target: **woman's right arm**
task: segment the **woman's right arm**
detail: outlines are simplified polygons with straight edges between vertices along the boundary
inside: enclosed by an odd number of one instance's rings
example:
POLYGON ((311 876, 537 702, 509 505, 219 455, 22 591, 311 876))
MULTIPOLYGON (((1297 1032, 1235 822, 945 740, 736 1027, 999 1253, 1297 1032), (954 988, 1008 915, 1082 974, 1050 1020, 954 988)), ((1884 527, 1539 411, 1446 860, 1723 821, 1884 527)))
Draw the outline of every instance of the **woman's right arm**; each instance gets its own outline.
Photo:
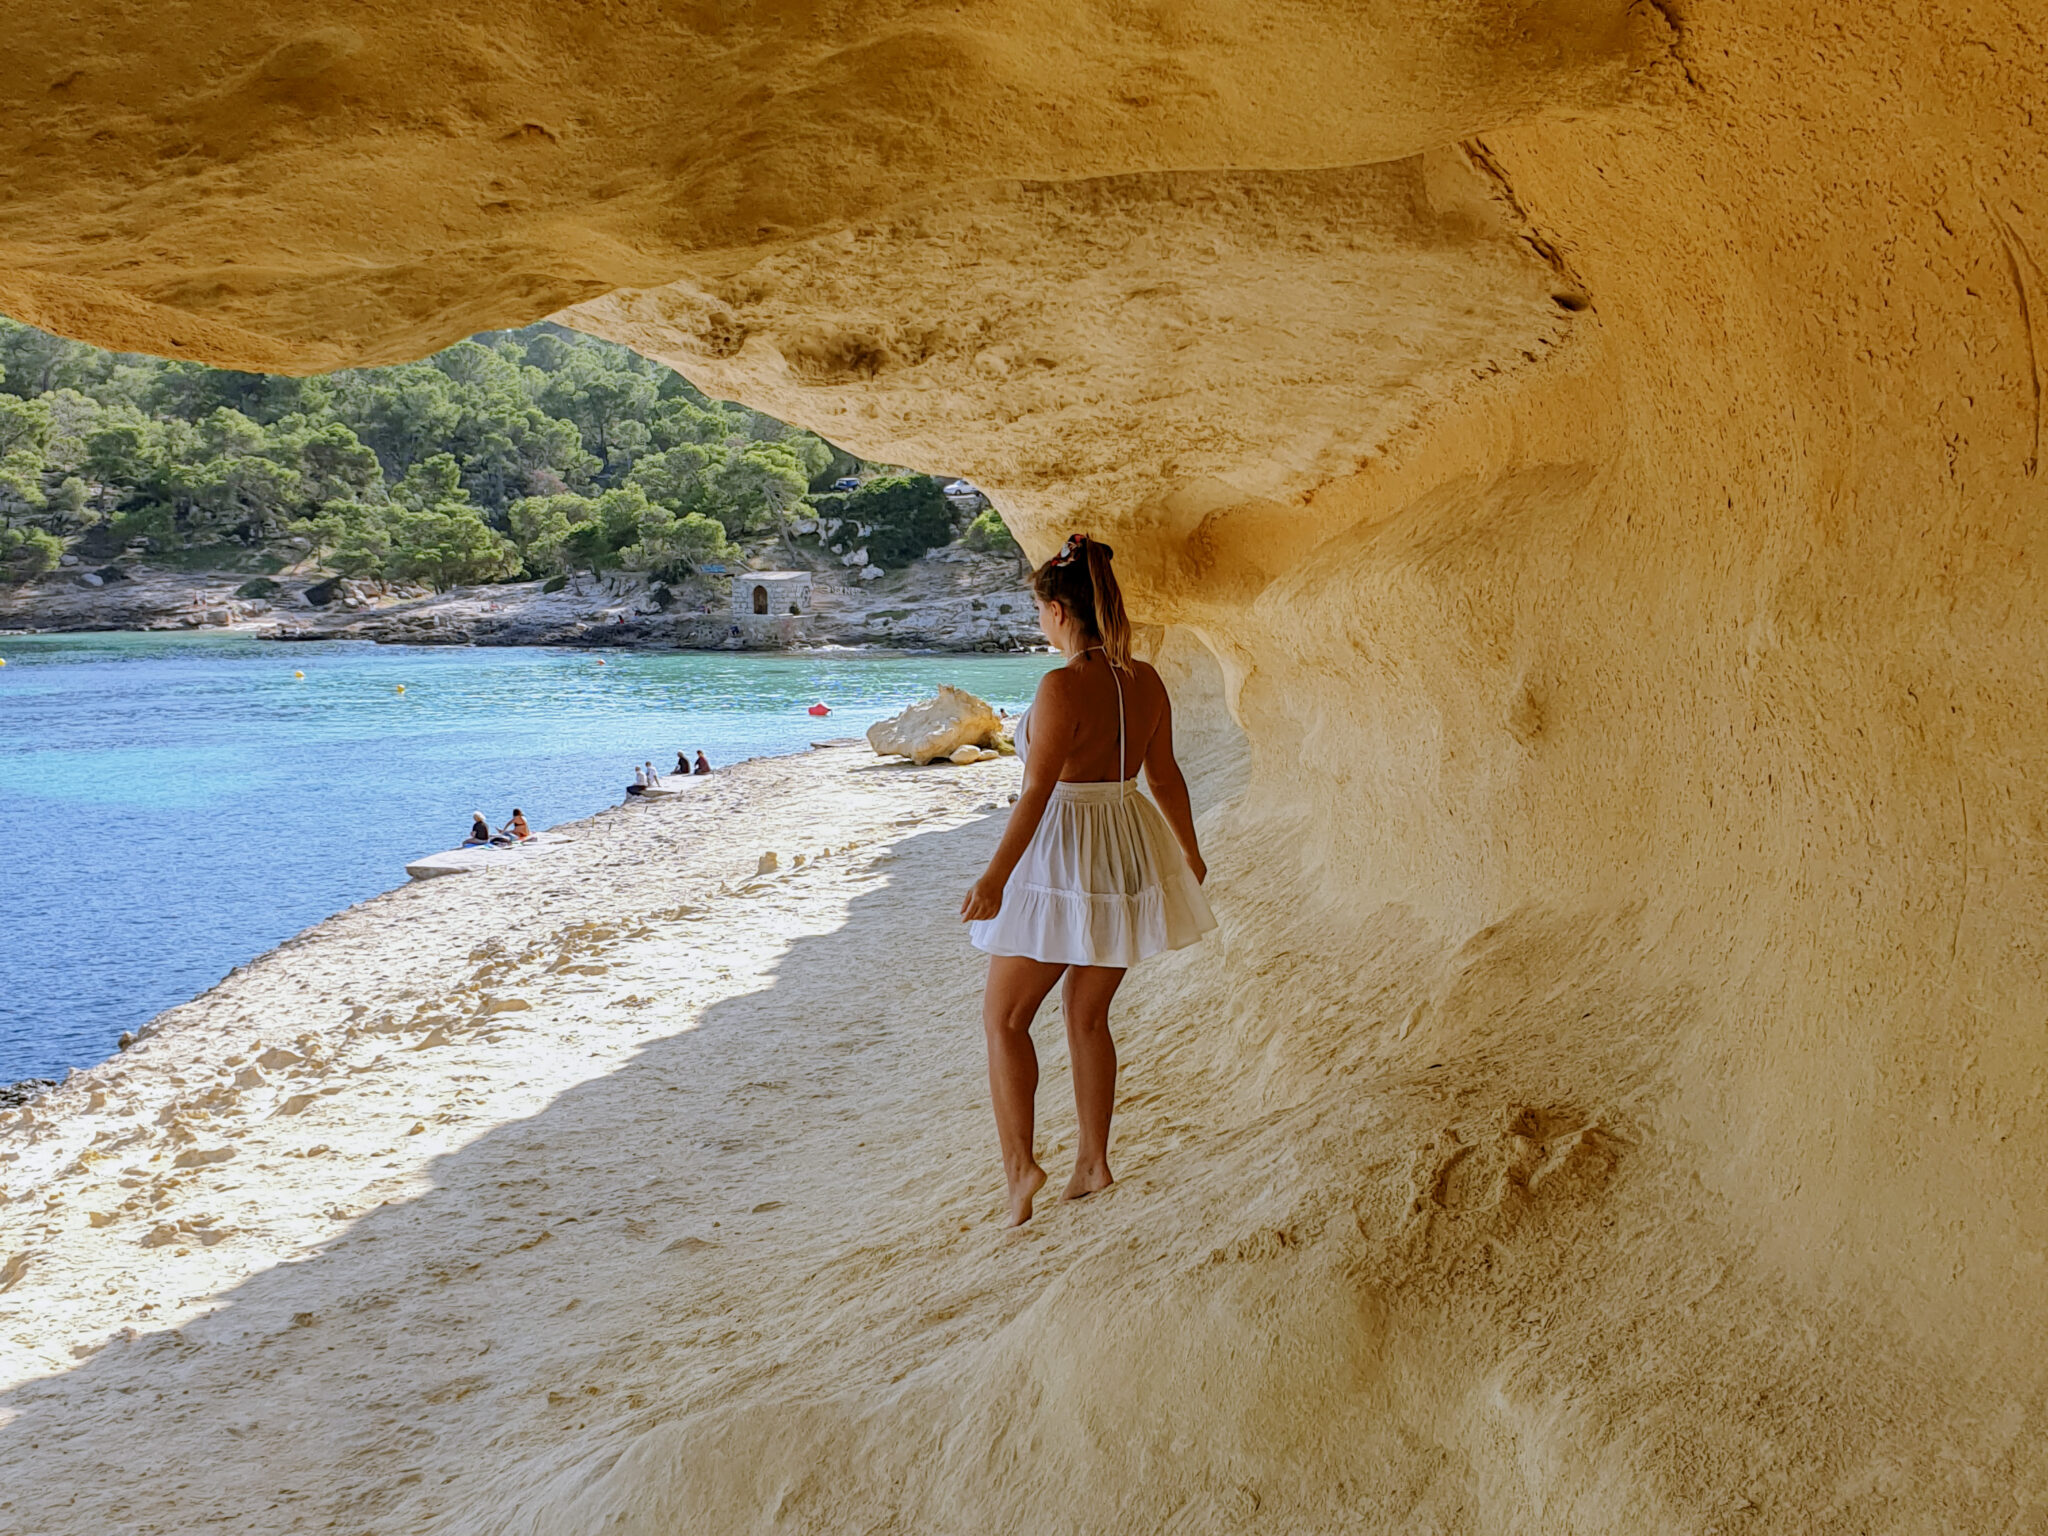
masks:
POLYGON ((1144 771, 1155 800, 1181 846, 1189 866, 1199 883, 1206 881, 1206 865, 1200 853, 1187 787, 1173 750, 1171 702, 1162 682, 1163 709, 1160 722, 1146 751, 1144 771))
POLYGON ((1004 835, 983 875, 968 891, 961 906, 961 921, 985 920, 998 915, 1007 881, 1034 836, 1060 778, 1071 747, 1075 722, 1072 703, 1062 677, 1055 671, 1043 676, 1035 697, 1029 750, 1020 794, 1011 811, 1004 835))

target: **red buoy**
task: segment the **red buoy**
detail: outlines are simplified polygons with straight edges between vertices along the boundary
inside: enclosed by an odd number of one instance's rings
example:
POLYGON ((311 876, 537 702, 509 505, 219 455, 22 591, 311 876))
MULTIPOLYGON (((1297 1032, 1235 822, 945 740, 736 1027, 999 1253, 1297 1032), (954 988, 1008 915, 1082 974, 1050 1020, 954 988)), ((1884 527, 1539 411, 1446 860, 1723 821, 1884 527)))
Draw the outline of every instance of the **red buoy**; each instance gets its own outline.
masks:
POLYGON ((811 716, 818 717, 829 715, 830 710, 824 703, 818 702, 809 707, 808 712, 811 716))

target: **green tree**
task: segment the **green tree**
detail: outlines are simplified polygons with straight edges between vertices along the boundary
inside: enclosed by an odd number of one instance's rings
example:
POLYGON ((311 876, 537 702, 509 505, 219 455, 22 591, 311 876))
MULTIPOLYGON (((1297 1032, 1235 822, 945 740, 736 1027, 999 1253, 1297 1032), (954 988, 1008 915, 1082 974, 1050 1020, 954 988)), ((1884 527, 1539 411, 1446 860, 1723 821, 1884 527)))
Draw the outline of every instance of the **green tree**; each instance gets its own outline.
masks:
POLYGON ((720 407, 682 396, 675 396, 663 400, 646 421, 652 448, 657 452, 685 444, 722 446, 741 431, 730 414, 720 407))
POLYGON ((596 573, 616 565, 616 550, 609 540, 602 522, 594 517, 571 524, 559 546, 568 569, 588 569, 596 573))
POLYGON ((76 476, 65 476, 55 491, 46 496, 46 509, 49 513, 59 516, 67 526, 80 529, 92 526, 100 520, 98 512, 91 508, 88 489, 84 481, 76 476))
POLYGON ((546 355, 560 360, 548 373, 535 403, 549 415, 574 422, 582 433, 583 446, 602 463, 609 464, 615 441, 624 423, 640 421, 653 410, 657 397, 656 385, 641 360, 620 349, 599 350, 586 344, 565 344, 561 350, 549 349, 546 355))
POLYGON ((61 541, 39 528, 0 525, 0 578, 13 582, 33 581, 56 567, 63 551, 61 541))
POLYGON ((900 566, 922 556, 926 549, 947 544, 952 537, 952 511, 932 476, 905 475, 873 479, 847 495, 842 516, 868 531, 854 534, 865 542, 874 563, 900 566))
POLYGON ((67 388, 86 390, 105 377, 113 362, 111 354, 0 317, 0 389, 19 397, 32 398, 55 390, 67 388))
POLYGON ((965 531, 963 542, 970 548, 978 551, 1014 555, 1022 554, 1020 547, 993 506, 984 508, 971 522, 965 531))
POLYGON ((386 514, 393 541, 388 568, 394 577, 424 581, 441 591, 453 586, 495 581, 519 572, 520 554, 505 536, 485 525, 472 508, 462 503, 446 502, 426 507, 396 506, 386 514))
POLYGON ((452 454, 441 453, 412 464, 397 485, 391 487, 390 496, 393 501, 415 510, 446 504, 461 504, 467 502, 467 495, 460 485, 460 468, 452 454))
POLYGON ((587 498, 570 493, 524 498, 513 503, 508 512, 508 528, 529 574, 548 575, 566 571, 564 544, 573 525, 593 521, 593 503, 587 498))
MULTIPOLYGON (((71 535, 111 517, 113 538, 146 539, 155 550, 261 542, 291 530, 315 539, 319 554, 353 575, 465 581, 507 563, 506 548, 531 572, 582 564, 668 570, 731 554, 730 533, 762 533, 784 525, 811 480, 845 458, 823 440, 741 407, 711 401, 678 375, 626 350, 545 322, 519 331, 486 333, 418 363, 343 371, 323 378, 276 377, 97 351, 0 318, 0 520, 71 535), (494 543, 475 531, 510 533, 494 543)), ((14 569, 41 560, 42 543, 16 537, 14 569)))
POLYGON ((464 415, 449 378, 428 364, 413 364, 377 370, 357 370, 336 376, 335 412, 377 455, 387 475, 400 476, 417 460, 439 450, 461 423, 464 415))
POLYGON ((50 429, 44 450, 44 467, 51 472, 68 473, 81 468, 84 459, 86 439, 97 426, 104 410, 97 400, 74 389, 65 388, 49 392, 39 398, 50 412, 50 429))
POLYGON ((735 559, 739 550, 727 537, 723 526, 712 518, 693 512, 677 518, 664 507, 653 506, 640 523, 638 542, 619 551, 621 565, 629 569, 646 570, 670 580, 697 570, 709 563, 735 559))
POLYGON ((45 452, 52 430, 50 406, 42 399, 27 399, 0 394, 0 517, 11 521, 42 508, 46 502, 41 484, 45 452))
POLYGON ((638 542, 642 523, 654 510, 645 494, 636 486, 627 486, 605 492, 595 500, 594 514, 612 551, 620 551, 638 542))
POLYGON ((748 442, 740 452, 727 454, 722 464, 711 474, 708 512, 732 534, 764 532, 785 526, 791 511, 804 496, 809 480, 794 449, 782 442, 748 442))
POLYGON ((325 505, 318 516, 292 524, 294 532, 311 540, 317 553, 340 574, 361 579, 381 579, 392 573, 393 538, 381 507, 339 499, 325 505))
POLYGON ((195 362, 163 361, 152 370, 139 403, 152 415, 198 420, 224 408, 264 426, 292 415, 323 415, 330 409, 336 389, 330 378, 254 374, 215 368, 195 362))
POLYGON ((661 504, 677 514, 708 510, 715 501, 713 483, 727 456, 723 446, 685 443, 642 459, 633 470, 627 482, 641 490, 649 500, 661 504))
POLYGON ((86 434, 81 466, 90 478, 102 485, 104 498, 117 503, 161 473, 160 430, 132 407, 103 410, 97 424, 86 434))
POLYGON ((0 398, 0 458, 33 456, 39 467, 52 430, 51 407, 41 398, 26 399, 7 395, 0 398))
POLYGON ((831 467, 837 456, 836 449, 814 434, 795 428, 783 428, 782 436, 775 440, 790 449, 806 478, 807 489, 826 470, 831 467))
POLYGON ((237 411, 220 406, 195 425, 193 451, 176 459, 165 476, 173 503, 186 526, 217 537, 231 534, 248 541, 283 532, 288 517, 308 505, 304 478, 267 429, 237 411))
POLYGON ((359 441, 348 427, 336 421, 318 427, 309 424, 284 427, 274 430, 271 450, 293 462, 304 480, 304 493, 310 500, 321 503, 338 499, 369 499, 382 484, 381 470, 375 453, 359 441))

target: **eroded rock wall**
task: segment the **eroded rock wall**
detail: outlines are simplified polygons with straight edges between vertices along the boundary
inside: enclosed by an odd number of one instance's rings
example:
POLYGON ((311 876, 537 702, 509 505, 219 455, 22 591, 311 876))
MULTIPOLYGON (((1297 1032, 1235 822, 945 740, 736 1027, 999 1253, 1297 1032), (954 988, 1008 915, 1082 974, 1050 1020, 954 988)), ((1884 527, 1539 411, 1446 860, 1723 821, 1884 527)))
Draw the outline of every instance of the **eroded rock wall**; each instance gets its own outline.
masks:
MULTIPOLYGON (((153 346, 189 313, 202 354, 267 367, 397 355, 581 298, 567 318, 872 455, 972 473, 1041 554, 1077 524, 1114 542, 1140 618, 1161 626, 1206 768, 1223 941, 1134 982, 1130 1017, 1191 1093, 1190 1150, 1119 1249, 1092 1248, 995 1338, 866 1362, 875 1372, 748 1387, 721 1411, 661 1427, 602 1477, 552 1486, 540 1528, 583 1529, 598 1515, 745 1524, 764 1508, 891 1506, 923 1528, 983 1528, 1026 1506, 1078 1527, 1527 1529, 2025 1529, 2048 1502, 2040 1360, 2048 1348, 2048 1038, 2041 962, 2048 783, 2040 461, 2048 291, 2047 28, 2023 5, 1840 10, 1672 4, 1309 8, 1254 26, 1220 5, 1126 11, 691 11, 667 40, 568 47, 550 23, 473 22, 464 59, 575 57, 552 76, 507 66, 461 120, 416 116, 387 74, 335 87, 353 134, 234 140, 91 177, 84 118, 34 102, 15 122, 0 307, 100 340, 153 346), (640 86, 631 122, 598 111, 627 48, 632 80, 716 54, 687 110, 640 86), (197 273, 205 230, 224 263, 237 200, 271 220, 261 282, 197 273), (494 213, 474 199, 513 153, 571 157, 494 213), (340 175, 358 206, 326 226, 313 183, 340 175), (407 167, 438 190, 406 196, 376 168, 407 167), (1213 1230, 1213 1264, 1174 1258, 1213 1230)), ((151 123, 212 121, 173 91, 151 123)), ((421 92, 459 67, 422 43, 421 92)))

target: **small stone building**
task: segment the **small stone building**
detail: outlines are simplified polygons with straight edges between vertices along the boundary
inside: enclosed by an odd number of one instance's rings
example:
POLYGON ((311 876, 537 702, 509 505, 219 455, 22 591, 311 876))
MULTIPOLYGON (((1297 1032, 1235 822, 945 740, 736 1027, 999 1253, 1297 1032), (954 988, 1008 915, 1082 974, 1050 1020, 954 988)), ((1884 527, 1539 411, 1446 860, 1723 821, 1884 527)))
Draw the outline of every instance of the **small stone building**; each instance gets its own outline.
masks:
POLYGON ((807 615, 812 609, 812 573, 800 571, 743 572, 732 575, 732 612, 734 621, 807 615))

